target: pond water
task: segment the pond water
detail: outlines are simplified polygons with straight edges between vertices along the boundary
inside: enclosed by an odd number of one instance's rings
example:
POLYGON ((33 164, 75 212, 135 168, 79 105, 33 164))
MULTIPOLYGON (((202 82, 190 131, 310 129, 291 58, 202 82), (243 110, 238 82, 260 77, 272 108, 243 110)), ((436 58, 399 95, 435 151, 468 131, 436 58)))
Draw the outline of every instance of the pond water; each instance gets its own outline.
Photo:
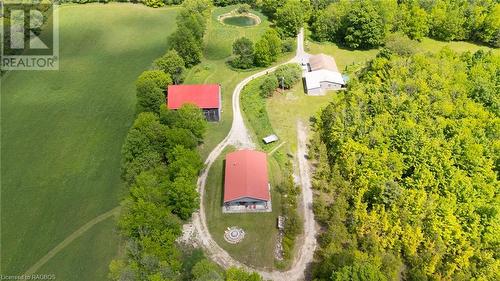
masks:
POLYGON ((223 18, 223 23, 230 25, 238 26, 243 27, 248 26, 252 26, 257 24, 257 20, 254 18, 246 16, 231 16, 233 17, 228 17, 224 19, 223 18))

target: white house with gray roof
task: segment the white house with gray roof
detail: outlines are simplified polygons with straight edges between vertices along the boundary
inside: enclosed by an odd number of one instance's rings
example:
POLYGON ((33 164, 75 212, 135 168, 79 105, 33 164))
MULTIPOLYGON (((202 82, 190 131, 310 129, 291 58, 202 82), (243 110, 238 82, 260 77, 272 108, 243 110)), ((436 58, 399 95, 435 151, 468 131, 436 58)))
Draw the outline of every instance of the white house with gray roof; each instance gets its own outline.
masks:
POLYGON ((329 90, 338 90, 342 88, 346 84, 342 75, 338 70, 337 66, 333 57, 322 54, 310 56, 308 64, 308 71, 304 73, 304 78, 305 88, 308 95, 323 95, 329 90))

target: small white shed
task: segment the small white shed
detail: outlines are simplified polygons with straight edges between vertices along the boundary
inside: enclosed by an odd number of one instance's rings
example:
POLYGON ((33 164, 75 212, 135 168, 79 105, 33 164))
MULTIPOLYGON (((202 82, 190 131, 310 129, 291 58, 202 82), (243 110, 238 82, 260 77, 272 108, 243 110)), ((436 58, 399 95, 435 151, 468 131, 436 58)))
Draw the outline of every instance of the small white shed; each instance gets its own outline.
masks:
POLYGON ((278 138, 275 134, 271 134, 271 135, 264 137, 263 140, 264 143, 267 144, 274 142, 278 140, 278 138))

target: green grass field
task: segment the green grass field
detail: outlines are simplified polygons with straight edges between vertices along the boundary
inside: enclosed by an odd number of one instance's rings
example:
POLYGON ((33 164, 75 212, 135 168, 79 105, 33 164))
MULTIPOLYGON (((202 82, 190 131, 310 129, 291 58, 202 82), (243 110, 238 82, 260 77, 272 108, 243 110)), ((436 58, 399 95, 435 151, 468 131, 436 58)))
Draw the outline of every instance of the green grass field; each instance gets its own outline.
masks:
POLYGON ((254 141, 259 144, 261 149, 267 152, 273 151, 276 147, 280 146, 279 150, 288 153, 295 153, 297 141, 296 130, 296 124, 299 119, 306 123, 313 116, 319 112, 319 110, 327 105, 331 99, 331 95, 319 96, 309 96, 304 94, 302 83, 298 83, 296 86, 289 90, 275 92, 271 98, 264 99, 260 95, 260 88, 263 78, 259 78, 249 83, 242 92, 241 99, 241 104, 244 115, 245 121, 254 141), (274 133, 281 139, 277 142, 269 144, 265 144, 261 141, 263 137, 274 133))
POLYGON ((269 28, 270 24, 266 17, 257 11, 254 10, 250 11, 260 17, 262 21, 259 25, 247 27, 238 27, 230 25, 225 25, 219 22, 218 16, 229 12, 237 8, 238 4, 230 6, 215 8, 212 14, 211 20, 209 24, 208 30, 204 39, 204 55, 207 60, 214 60, 225 59, 232 55, 232 44, 238 37, 246 37, 253 41, 257 41, 264 31, 269 28))
POLYGON ((238 214, 222 214, 222 208, 224 159, 226 154, 234 150, 234 148, 227 148, 211 167, 207 181, 205 193, 205 203, 206 215, 210 233, 219 246, 225 249, 228 253, 239 261, 251 266, 268 269, 274 269, 274 251, 277 235, 276 221, 281 209, 280 196, 275 187, 282 181, 281 172, 277 162, 274 158, 268 156, 268 164, 271 186, 272 212, 268 213, 238 214), (239 243, 234 245, 226 242, 223 237, 225 229, 232 226, 239 226, 245 230, 245 238, 239 243))
MULTIPOLYGON (((340 47, 337 44, 328 42, 318 42, 306 40, 305 45, 306 51, 313 54, 325 53, 334 56, 335 60, 340 71, 344 70, 346 66, 353 64, 362 63, 366 62, 374 58, 378 54, 378 49, 362 50, 353 50, 340 47)), ((444 42, 428 38, 424 38, 422 41, 416 44, 417 50, 425 52, 432 52, 432 53, 440 51, 442 48, 447 47, 456 52, 460 53, 468 51, 474 52, 480 49, 485 50, 491 50, 496 54, 500 54, 500 49, 493 49, 489 47, 468 42, 459 41, 453 42, 444 42)))
POLYGON ((109 261, 117 256, 117 248, 114 242, 112 243, 113 247, 109 247, 110 241, 119 241, 119 235, 112 230, 116 227, 116 219, 110 218, 93 227, 84 235, 75 240, 62 251, 44 265, 36 274, 55 274, 57 280, 63 280, 67 281, 74 280, 104 280, 108 273, 108 267, 109 261), (95 257, 104 264, 96 266, 95 257))
MULTIPOLYGON (((91 219, 117 206, 123 190, 120 178, 120 149, 127 131, 134 117, 135 107, 134 81, 139 74, 151 64, 152 60, 164 53, 167 45, 167 36, 174 30, 176 9, 153 9, 131 4, 91 4, 63 6, 60 11, 60 71, 11 72, 1 79, 2 93, 1 113, 2 125, 1 167, 2 187, 1 206, 2 232, 1 269, 3 274, 21 274, 67 236, 91 219)), ((56 256, 44 268, 45 273, 51 270, 62 274, 61 280, 106 280, 104 274, 111 258, 118 248, 118 240, 113 232, 114 224, 107 221, 80 238, 79 243, 64 250, 66 258, 56 256), (80 273, 70 276, 71 271, 80 273), (77 256, 68 259, 71 253, 77 256)))
POLYGON ((318 114, 320 110, 328 105, 334 93, 323 96, 309 96, 305 94, 301 83, 293 88, 282 93, 278 93, 267 100, 266 108, 268 113, 269 118, 276 134, 280 137, 282 141, 287 141, 282 150, 294 153, 296 152, 297 144, 297 137, 296 130, 297 120, 301 120, 306 124, 308 124, 310 118, 318 114))
POLYGON ((263 150, 269 153, 271 151, 281 143, 281 140, 277 142, 266 144, 263 143, 262 139, 268 135, 277 133, 274 129, 270 121, 266 108, 267 99, 263 98, 260 94, 260 87, 265 77, 261 77, 254 80, 247 84, 242 91, 240 99, 241 101, 241 107, 246 125, 253 140, 263 150))
MULTIPOLYGON (((248 76, 258 71, 260 69, 254 69, 247 71, 235 71, 228 66, 227 61, 231 56, 232 52, 232 45, 235 40, 240 37, 245 36, 255 41, 269 28, 269 21, 261 14, 255 11, 251 12, 260 16, 262 21, 260 25, 249 27, 237 27, 220 24, 217 17, 234 9, 236 6, 226 6, 228 7, 215 8, 213 12, 212 17, 208 24, 207 31, 204 39, 205 43, 204 57, 201 63, 190 70, 186 78, 185 84, 220 83, 222 87, 222 121, 217 123, 209 123, 208 131, 203 144, 198 148, 204 160, 208 154, 227 134, 231 126, 232 118, 232 108, 231 97, 234 89, 239 82, 248 76)), ((287 54, 278 59, 281 61, 289 60, 294 54, 287 54)))
MULTIPOLYGON (((1 274, 21 274, 71 233, 90 220, 118 205, 123 188, 120 178, 120 147, 134 116, 135 106, 134 79, 166 50, 168 36, 175 28, 176 8, 152 9, 139 5, 113 3, 109 4, 65 5, 60 10, 60 71, 12 72, 3 77, 1 81, 1 162, 2 195, 1 200, 1 274)), ((216 241, 232 255, 243 262, 260 267, 273 267, 274 238, 276 233, 275 221, 279 207, 278 195, 273 191, 273 214, 222 215, 221 208, 222 182, 222 162, 225 152, 211 169, 207 184, 207 215, 210 229, 216 241), (233 225, 242 226, 248 232, 244 242, 235 246, 225 243, 222 236, 224 228, 233 225)), ((185 83, 221 83, 223 96, 223 122, 210 123, 205 143, 199 148, 204 158, 227 133, 232 122, 231 95, 237 83, 257 70, 235 72, 226 63, 231 54, 232 42, 239 37, 245 36, 255 41, 271 24, 258 11, 263 23, 253 27, 238 27, 223 25, 216 18, 236 7, 214 8, 205 38, 204 58, 200 64, 189 71, 185 83)), ((100 223, 76 240, 41 268, 39 273, 55 273, 60 281, 104 280, 110 259, 117 254, 119 241, 114 231, 115 223, 110 219, 100 223)), ((328 103, 334 93, 321 97, 309 97, 304 94, 301 85, 266 101, 269 122, 282 141, 287 141, 288 151, 294 151, 296 146, 295 124, 297 117, 306 121, 328 103)), ((334 56, 341 71, 349 64, 367 62, 377 54, 377 50, 355 51, 339 48, 336 44, 307 42, 306 47, 309 53, 326 53, 334 56)), ((464 42, 441 42, 425 38, 419 45, 421 50, 434 52, 446 46, 456 51, 474 51, 486 47, 464 42)), ((270 157, 271 176, 274 186, 280 182, 281 174, 275 159, 270 157)), ((255 130, 258 139, 264 131, 255 130)), ((287 60, 292 54, 288 54, 279 60, 287 60)))

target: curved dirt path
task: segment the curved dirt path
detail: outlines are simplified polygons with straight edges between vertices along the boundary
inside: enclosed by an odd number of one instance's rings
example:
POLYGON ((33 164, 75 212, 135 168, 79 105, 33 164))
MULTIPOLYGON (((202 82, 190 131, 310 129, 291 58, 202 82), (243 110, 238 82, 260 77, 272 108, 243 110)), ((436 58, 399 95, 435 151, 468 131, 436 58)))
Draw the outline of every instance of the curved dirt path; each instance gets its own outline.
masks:
POLYGON ((88 222, 77 230, 67 237, 60 243, 51 250, 26 271, 23 275, 28 276, 34 274, 46 263, 53 257, 57 254, 72 242, 83 234, 95 225, 105 220, 118 213, 121 207, 119 206, 115 208, 103 214, 102 214, 88 222))
MULTIPOLYGON (((300 128, 300 132, 298 132, 299 142, 299 146, 297 152, 298 156, 299 172, 297 177, 302 188, 302 207, 304 222, 304 232, 303 243, 299 247, 297 254, 289 271, 263 271, 249 267, 234 259, 214 241, 208 229, 205 215, 204 204, 204 191, 209 170, 214 162, 226 147, 230 145, 240 148, 252 148, 256 147, 250 137, 244 122, 240 107, 240 94, 242 89, 252 80, 275 70, 277 65, 250 76, 239 83, 234 90, 232 98, 233 120, 229 134, 211 151, 205 162, 205 168, 198 179, 198 190, 200 194, 200 207, 199 211, 193 214, 193 226, 196 231, 198 241, 207 252, 211 259, 223 267, 226 268, 233 266, 242 268, 259 273, 265 280, 283 281, 304 280, 307 268, 313 259, 314 251, 316 247, 316 228, 312 206, 312 193, 311 189, 309 168, 307 160, 304 156, 306 153, 306 135, 302 125, 299 124, 300 128)), ((303 57, 307 56, 303 48, 303 31, 301 31, 297 37, 297 53, 295 57, 286 63, 297 63, 302 61, 303 57)))

